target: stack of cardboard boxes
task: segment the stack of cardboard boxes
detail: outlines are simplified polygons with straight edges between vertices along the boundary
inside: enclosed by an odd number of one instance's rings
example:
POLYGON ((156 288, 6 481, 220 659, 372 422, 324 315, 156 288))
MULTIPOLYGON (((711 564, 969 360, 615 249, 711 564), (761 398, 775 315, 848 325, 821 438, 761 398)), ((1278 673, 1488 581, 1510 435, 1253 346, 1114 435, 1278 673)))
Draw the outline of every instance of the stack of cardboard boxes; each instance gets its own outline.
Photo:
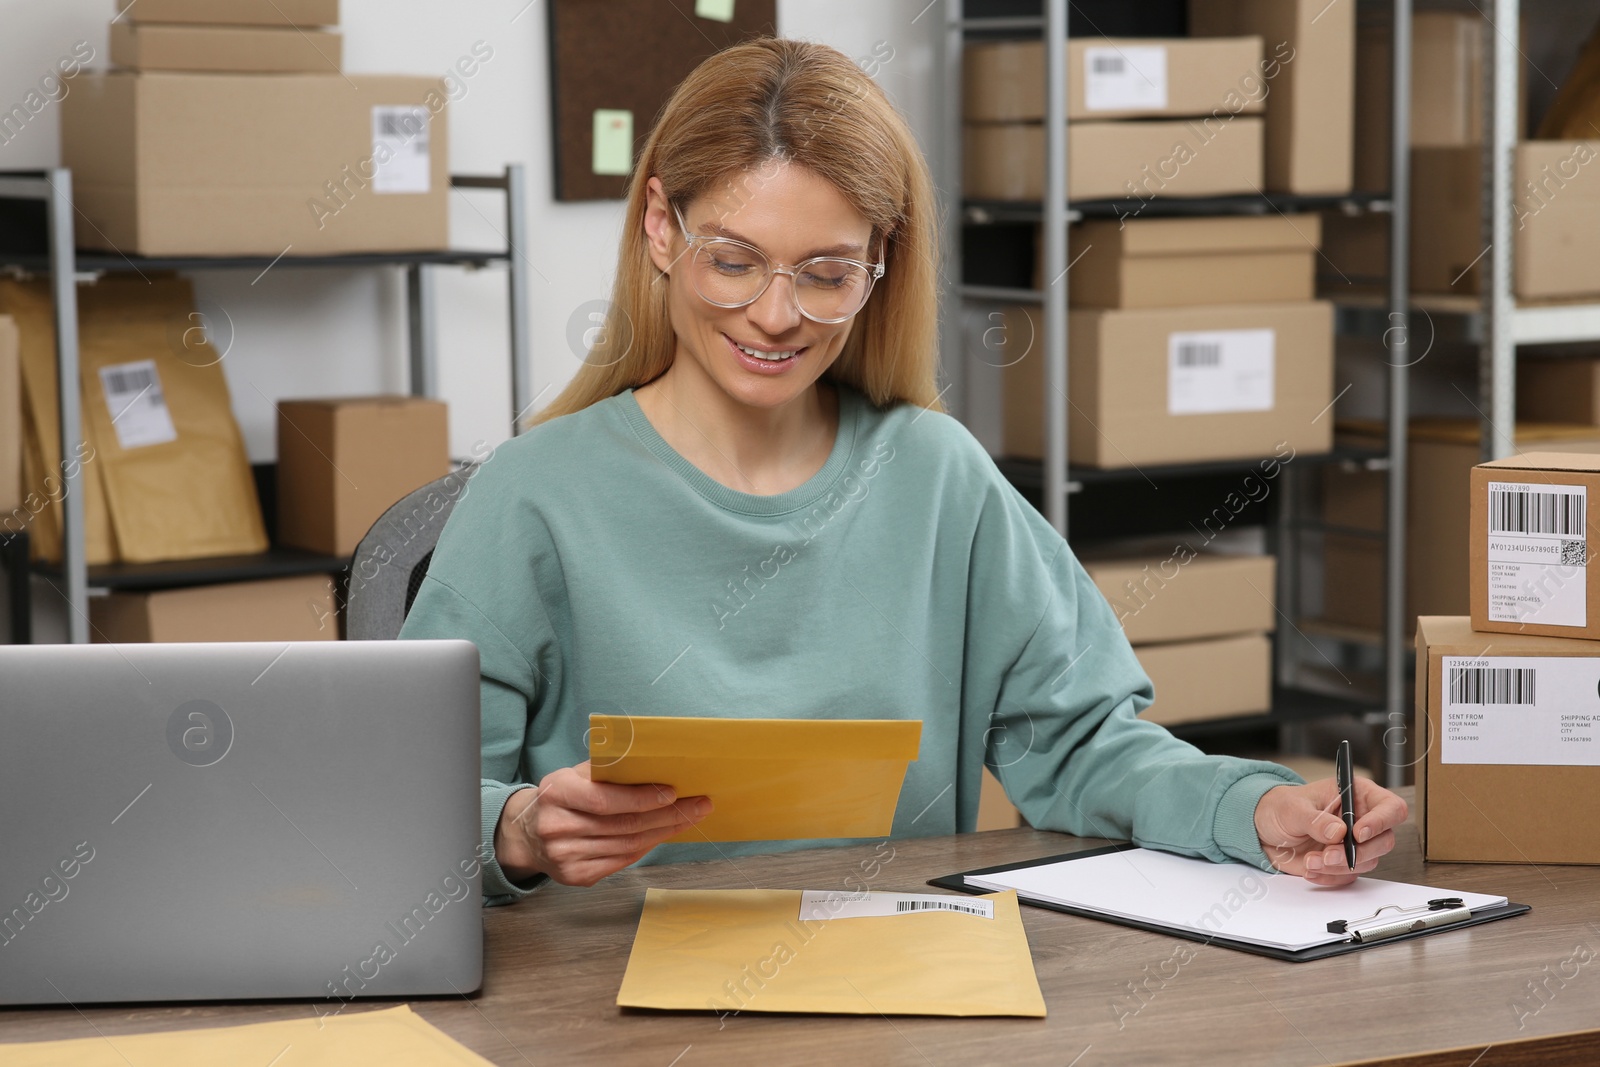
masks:
MULTIPOLYGON (((1481 224, 1483 201, 1482 147, 1487 128, 1484 113, 1486 94, 1485 48, 1492 29, 1479 12, 1428 11, 1416 14, 1413 29, 1413 89, 1411 113, 1412 225, 1409 266, 1412 289, 1420 293, 1474 295, 1481 292, 1484 243, 1481 224)), ((1600 130, 1579 138, 1524 140, 1515 147, 1513 159, 1513 292, 1519 300, 1572 299, 1600 296, 1600 250, 1586 237, 1600 229, 1600 155, 1600 130)), ((1390 28, 1385 20, 1361 25, 1357 104, 1357 187, 1366 191, 1388 190, 1391 153, 1390 28)), ((1327 251, 1332 264, 1348 278, 1375 281, 1386 275, 1387 220, 1378 216, 1347 218, 1330 214, 1327 251)), ((1527 63, 1518 72, 1525 84, 1527 63)))
POLYGON ((302 255, 440 249, 448 246, 447 90, 441 78, 343 74, 337 0, 119 0, 120 12, 112 27, 112 58, 124 69, 83 78, 62 104, 62 155, 73 172, 80 247, 153 255, 302 255))
MULTIPOLYGON (((1260 188, 1263 170, 1263 104, 1262 41, 1258 36, 1214 39, 1124 39, 1069 42, 1067 108, 1069 122, 1068 195, 1074 199, 1247 194, 1260 188)), ((1043 42, 981 42, 967 47, 964 72, 965 194, 978 199, 1037 200, 1043 196, 1045 87, 1043 42)))
MULTIPOLYGON (((1328 451, 1332 440, 1333 315, 1331 305, 1313 300, 1318 218, 1275 215, 1220 218, 1155 218, 1090 222, 1073 226, 1068 242, 1076 264, 1072 269, 1068 331, 1069 454, 1074 465, 1110 468, 1328 451)), ((1003 449, 1011 457, 1041 458, 1045 450, 1042 409, 1044 371, 1037 309, 1015 308, 1006 313, 1007 344, 1015 355, 1003 372, 1004 410, 1003 449)))
POLYGON ((1275 629, 1275 560, 1269 556, 1233 556, 1198 553, 1184 545, 1169 554, 1152 556, 1111 556, 1084 559, 1085 569, 1109 603, 1155 689, 1155 700, 1142 717, 1167 725, 1264 713, 1271 708, 1272 674, 1270 633, 1275 629))
POLYGON ((1529 453, 1476 466, 1470 476, 1470 615, 1419 617, 1417 633, 1416 814, 1426 859, 1445 862, 1600 863, 1600 609, 1600 568, 1589 564, 1592 522, 1587 504, 1600 494, 1600 455, 1529 453))

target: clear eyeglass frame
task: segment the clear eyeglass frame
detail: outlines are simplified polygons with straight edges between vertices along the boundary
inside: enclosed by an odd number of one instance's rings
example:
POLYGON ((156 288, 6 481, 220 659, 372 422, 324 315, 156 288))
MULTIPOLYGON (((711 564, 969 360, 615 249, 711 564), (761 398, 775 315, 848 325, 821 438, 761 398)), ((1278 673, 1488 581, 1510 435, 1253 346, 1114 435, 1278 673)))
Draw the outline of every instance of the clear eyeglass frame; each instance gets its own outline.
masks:
POLYGON ((753 253, 766 267, 765 280, 751 297, 734 302, 715 299, 703 292, 691 271, 691 284, 702 299, 714 306, 731 309, 748 306, 761 298, 770 286, 774 277, 781 274, 789 277, 791 298, 798 313, 811 321, 826 324, 846 322, 865 307, 877 280, 883 278, 886 268, 883 252, 875 263, 834 256, 813 257, 790 267, 774 264, 763 250, 746 242, 724 237, 694 233, 690 231, 679 207, 674 203, 673 209, 692 256, 698 255, 707 244, 727 244, 753 253), (801 303, 797 276, 811 266, 826 263, 846 264, 864 271, 867 279, 865 289, 858 305, 848 313, 837 317, 823 317, 810 313, 801 303))

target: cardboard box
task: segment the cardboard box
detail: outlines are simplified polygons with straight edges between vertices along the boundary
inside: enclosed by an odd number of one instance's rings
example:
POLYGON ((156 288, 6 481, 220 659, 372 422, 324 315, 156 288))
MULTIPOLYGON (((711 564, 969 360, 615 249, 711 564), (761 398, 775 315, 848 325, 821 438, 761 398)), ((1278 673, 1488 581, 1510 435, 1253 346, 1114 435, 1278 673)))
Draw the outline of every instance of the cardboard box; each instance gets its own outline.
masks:
MULTIPOLYGON (((1470 473, 1480 458, 1477 420, 1424 418, 1411 421, 1409 434, 1405 617, 1409 626, 1418 615, 1469 614, 1468 584, 1462 577, 1469 565, 1470 473)), ((1384 542, 1377 538, 1328 534, 1324 540, 1324 619, 1375 630, 1383 626, 1384 542)), ((1322 507, 1324 521, 1353 530, 1383 532, 1387 479, 1382 472, 1341 470, 1332 466, 1323 470, 1322 507)), ((1514 432, 1517 449, 1553 452, 1600 453, 1600 430, 1577 425, 1519 424, 1514 432)), ((1368 425, 1361 434, 1349 431, 1358 424, 1340 423, 1339 443, 1357 447, 1386 448, 1385 439, 1368 425)))
POLYGON ((282 544, 334 556, 351 556, 359 542, 382 513, 408 493, 450 473, 447 406, 439 401, 399 396, 286 400, 278 404, 278 540, 282 544))
MULTIPOLYGON (((1082 122, 1068 126, 1068 190, 1073 199, 1131 198, 1142 201, 1157 196, 1212 196, 1259 192, 1262 178, 1262 119, 1241 117, 1221 120, 1082 122)), ((964 195, 976 199, 1039 200, 1044 194, 1044 130, 1040 124, 967 124, 964 128, 964 195)))
POLYGON ((342 36, 338 32, 315 29, 225 26, 174 25, 120 21, 110 25, 110 59, 116 65, 136 71, 244 72, 318 72, 339 71, 342 59, 342 36))
MULTIPOLYGON (((1600 295, 1600 249, 1590 237, 1600 230, 1600 140, 1569 142, 1523 142, 1514 152, 1513 255, 1513 291, 1519 299, 1573 298, 1600 295)), ((1413 149, 1412 286, 1418 292, 1478 293, 1483 273, 1482 198, 1482 152, 1477 146, 1413 149)))
POLYGON ((998 779, 986 765, 982 773, 979 807, 975 829, 979 831, 1015 828, 1024 824, 1019 811, 1010 801, 998 779))
POLYGON ((1265 713, 1271 708, 1271 642, 1265 635, 1253 634, 1216 639, 1141 646, 1133 649, 1155 688, 1155 701, 1140 717, 1166 725, 1265 713))
POLYGON ((1416 663, 1416 743, 1426 756, 1417 760, 1414 811, 1425 861, 1532 864, 1600 863, 1600 652, 1600 644, 1547 637, 1475 632, 1467 618, 1426 616, 1418 620, 1416 663))
POLYGON ((1354 291, 1387 292, 1389 273, 1390 218, 1389 214, 1367 213, 1348 215, 1341 211, 1331 210, 1322 213, 1321 250, 1316 266, 1325 295, 1345 296, 1354 291))
MULTIPOLYGON (((1088 221, 1069 228, 1069 299, 1072 307, 1143 308, 1277 302, 1303 302, 1315 299, 1315 276, 1320 224, 1318 215, 1274 215, 1253 217, 1163 218, 1088 221)), ((1036 278, 1035 285, 1042 290, 1044 279, 1036 278)))
MULTIPOLYGON (((1332 400, 1333 317, 1331 304, 1313 302, 1144 310, 1082 310, 1068 313, 1069 457, 1074 465, 1109 468, 1161 463, 1282 455, 1284 449, 1313 453, 1331 448, 1333 418, 1325 412, 1332 400)), ((1010 456, 1041 459, 1044 449, 1043 417, 1044 359, 1032 350, 1003 370, 1003 450, 1010 456)), ((1009 336, 1038 338, 1037 308, 1015 308, 1006 312, 1009 336)))
POLYGON ((1520 353, 1516 365, 1516 406, 1518 419, 1539 422, 1557 422, 1600 426, 1600 356, 1543 358, 1520 353))
POLYGON ((1136 645, 1272 631, 1276 626, 1275 597, 1275 558, 1268 556, 1197 555, 1190 551, 1163 556, 1090 559, 1081 560, 1088 574, 1113 609, 1128 641, 1136 645))
POLYGON ((448 246, 448 134, 445 87, 437 78, 327 74, 207 74, 118 72, 80 77, 62 104, 62 161, 74 171, 78 246, 152 255, 296 255, 441 249, 448 246))
MULTIPOLYGON (((1135 117, 1177 117, 1260 113, 1264 108, 1261 38, 1099 38, 1068 40, 1068 116, 1069 120, 1135 117)), ((964 119, 974 122, 1038 122, 1045 117, 1045 65, 1043 41, 974 42, 965 48, 963 73, 964 119)))
POLYGON ((119 20, 156 23, 185 23, 309 27, 338 25, 339 21, 339 0, 118 0, 119 20))
POLYGON ((91 640, 96 643, 294 641, 337 640, 338 630, 332 578, 321 574, 267 580, 145 592, 120 592, 90 598, 91 640))
MULTIPOLYGON (((23 502, 22 455, 24 432, 22 418, 22 391, 19 336, 15 319, 0 314, 0 519, 10 515, 23 502)), ((6 534, 6 528, 0 524, 0 538, 6 534)))
POLYGON ((1355 4, 1308 0, 1189 0, 1189 30, 1194 37, 1256 35, 1264 39, 1265 76, 1270 88, 1266 111, 1266 156, 1265 183, 1267 191, 1311 195, 1337 195, 1351 191, 1353 175, 1355 4))
POLYGON ((1486 632, 1508 632, 1588 639, 1600 638, 1600 562, 1588 566, 1589 502, 1600 499, 1600 455, 1547 452, 1531 452, 1474 466, 1471 475, 1469 587, 1473 628, 1486 632))
MULTIPOLYGON (((1453 146, 1482 144, 1484 130, 1484 97, 1483 66, 1486 22, 1480 14, 1420 10, 1413 14, 1411 132, 1411 146, 1453 146)), ((1362 20, 1358 30, 1355 92, 1356 188, 1363 191, 1386 192, 1390 186, 1392 130, 1392 16, 1374 11, 1375 18, 1362 20)))

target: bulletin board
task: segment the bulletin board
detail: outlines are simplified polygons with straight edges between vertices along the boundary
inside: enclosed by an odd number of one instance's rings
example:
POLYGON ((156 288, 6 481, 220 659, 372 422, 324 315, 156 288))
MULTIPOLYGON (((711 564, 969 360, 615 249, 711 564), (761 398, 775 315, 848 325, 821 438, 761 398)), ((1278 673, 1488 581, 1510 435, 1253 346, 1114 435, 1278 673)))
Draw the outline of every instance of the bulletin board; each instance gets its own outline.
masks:
POLYGON ((552 112, 552 154, 556 200, 621 199, 625 194, 628 173, 655 120, 674 88, 706 57, 743 40, 776 33, 776 0, 550 0, 548 5, 552 112))

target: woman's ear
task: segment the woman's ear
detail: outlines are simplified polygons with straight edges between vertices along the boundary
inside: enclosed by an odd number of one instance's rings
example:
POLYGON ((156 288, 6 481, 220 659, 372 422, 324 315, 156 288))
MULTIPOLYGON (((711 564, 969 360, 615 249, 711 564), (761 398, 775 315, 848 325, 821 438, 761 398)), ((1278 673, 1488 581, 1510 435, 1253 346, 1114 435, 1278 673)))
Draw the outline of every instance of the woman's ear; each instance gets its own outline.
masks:
POLYGON ((650 258, 663 274, 669 274, 674 260, 673 250, 677 229, 676 220, 659 178, 651 176, 646 185, 646 201, 643 223, 650 258))

